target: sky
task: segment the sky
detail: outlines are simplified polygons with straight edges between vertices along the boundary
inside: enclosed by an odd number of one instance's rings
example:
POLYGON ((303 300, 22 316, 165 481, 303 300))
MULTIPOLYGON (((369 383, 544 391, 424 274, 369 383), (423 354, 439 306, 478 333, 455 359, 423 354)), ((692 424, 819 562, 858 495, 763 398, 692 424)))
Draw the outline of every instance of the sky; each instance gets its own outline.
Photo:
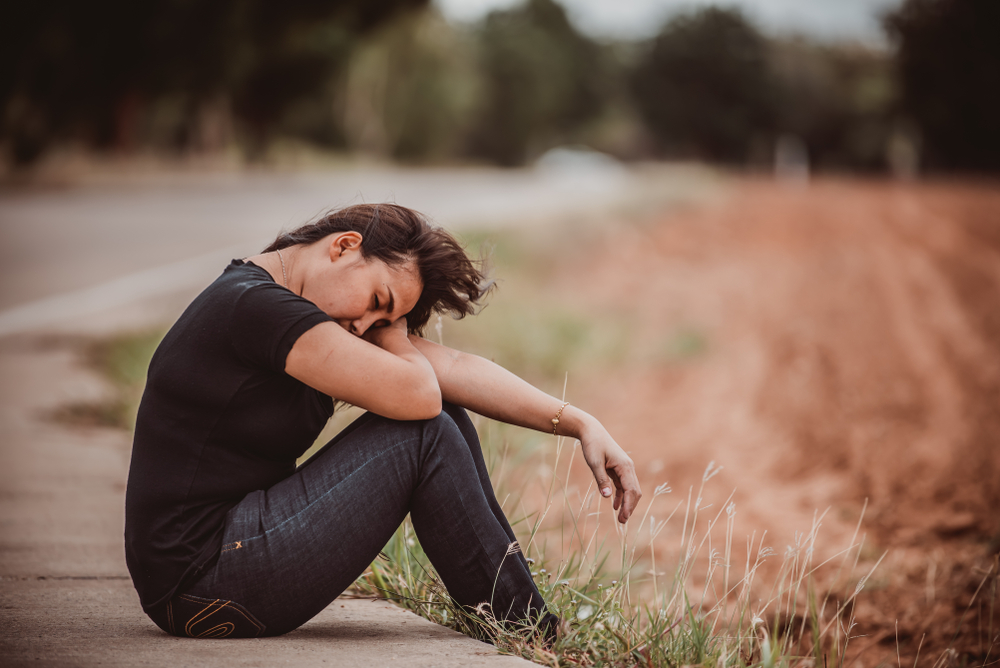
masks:
MULTIPOLYGON (((739 8, 761 28, 772 34, 797 34, 828 41, 855 41, 875 45, 885 44, 879 22, 880 14, 899 5, 900 0, 558 0, 565 7, 577 27, 591 36, 624 39, 640 39, 653 36, 671 15, 683 10, 712 4, 739 8)), ((448 19, 458 22, 476 21, 492 10, 518 4, 523 0, 434 0, 448 19)))

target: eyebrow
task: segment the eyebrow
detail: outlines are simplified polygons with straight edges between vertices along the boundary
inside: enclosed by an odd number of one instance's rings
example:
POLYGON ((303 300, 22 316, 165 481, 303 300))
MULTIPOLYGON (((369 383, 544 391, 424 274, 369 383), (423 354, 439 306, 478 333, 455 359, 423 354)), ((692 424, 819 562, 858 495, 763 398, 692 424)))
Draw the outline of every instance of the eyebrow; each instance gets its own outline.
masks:
POLYGON ((394 308, 394 296, 392 290, 386 285, 389 295, 389 299, 387 307, 387 313, 392 315, 394 308))

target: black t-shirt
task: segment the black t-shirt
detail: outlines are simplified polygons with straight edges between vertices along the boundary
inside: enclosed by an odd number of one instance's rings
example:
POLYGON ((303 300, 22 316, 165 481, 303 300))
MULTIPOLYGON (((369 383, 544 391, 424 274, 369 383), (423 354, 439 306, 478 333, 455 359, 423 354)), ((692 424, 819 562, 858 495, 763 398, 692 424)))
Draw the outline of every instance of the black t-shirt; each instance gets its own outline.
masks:
POLYGON ((269 488, 295 471, 295 460, 310 446, 333 412, 333 399, 284 373, 286 357, 298 337, 314 326, 331 319, 315 305, 274 282, 267 270, 235 259, 217 280, 196 298, 164 338, 152 358, 136 424, 126 499, 126 562, 144 608, 148 610, 164 602, 213 564, 220 552, 225 514, 248 493, 269 488))

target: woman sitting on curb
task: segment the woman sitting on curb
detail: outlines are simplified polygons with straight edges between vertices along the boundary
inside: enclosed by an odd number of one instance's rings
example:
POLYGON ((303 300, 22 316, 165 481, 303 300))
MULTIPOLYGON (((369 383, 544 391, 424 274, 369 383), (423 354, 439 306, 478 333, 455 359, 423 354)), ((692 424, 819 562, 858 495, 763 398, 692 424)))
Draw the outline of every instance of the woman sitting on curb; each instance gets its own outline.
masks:
POLYGON ((320 612, 364 572, 409 512, 420 543, 455 601, 470 609, 487 602, 497 620, 530 626, 551 638, 559 621, 547 611, 514 534, 493 493, 478 438, 465 409, 511 424, 578 438, 603 497, 613 496, 620 523, 627 520, 641 496, 632 461, 594 417, 537 389, 492 362, 429 342, 418 335, 434 311, 468 316, 484 296, 484 277, 453 237, 405 207, 383 204, 346 207, 278 238, 258 256, 234 261, 185 311, 153 355, 137 420, 126 500, 126 551, 128 566, 146 614, 164 631, 179 636, 229 638, 280 635, 296 628, 320 612), (335 400, 368 410, 298 469, 294 462, 311 445, 332 414, 335 400))

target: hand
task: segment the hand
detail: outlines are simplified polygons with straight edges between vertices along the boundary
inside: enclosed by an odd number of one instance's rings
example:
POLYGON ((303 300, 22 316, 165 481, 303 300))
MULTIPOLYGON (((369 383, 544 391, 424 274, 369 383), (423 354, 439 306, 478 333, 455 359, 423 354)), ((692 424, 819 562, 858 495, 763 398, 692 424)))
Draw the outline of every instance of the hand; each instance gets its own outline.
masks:
POLYGON ((612 481, 614 485, 614 509, 619 510, 618 521, 623 524, 628 520, 642 495, 637 479, 633 461, 614 440, 603 426, 598 423, 580 438, 584 457, 594 475, 601 494, 605 497, 611 496, 612 481))

